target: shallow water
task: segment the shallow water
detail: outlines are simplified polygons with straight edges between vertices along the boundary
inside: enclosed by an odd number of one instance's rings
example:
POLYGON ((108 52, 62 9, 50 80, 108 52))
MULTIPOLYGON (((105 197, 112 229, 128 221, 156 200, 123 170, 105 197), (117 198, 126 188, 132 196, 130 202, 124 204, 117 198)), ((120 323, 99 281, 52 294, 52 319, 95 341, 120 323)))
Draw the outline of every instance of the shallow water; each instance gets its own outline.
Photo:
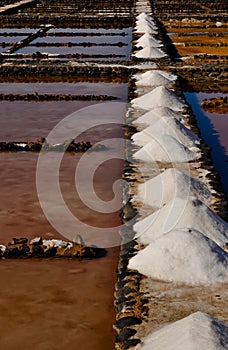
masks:
MULTIPOLYGON (((14 350, 20 345, 24 349, 38 349, 47 350, 52 349, 105 350, 114 348, 115 333, 112 326, 115 321, 114 303, 114 288, 119 248, 109 248, 107 256, 101 259, 88 261, 66 260, 37 260, 3 261, 0 265, 1 286, 0 297, 0 307, 1 347, 14 350)), ((66 240, 70 238, 58 231, 48 222, 39 202, 36 184, 38 154, 30 153, 1 153, 0 190, 0 228, 1 236, 0 241, 7 242, 13 237, 27 236, 29 238, 36 236, 62 238, 66 240)), ((123 138, 122 125, 116 124, 88 127, 95 116, 92 112, 98 105, 107 105, 106 109, 97 114, 98 119, 104 118, 104 111, 107 115, 115 113, 115 101, 111 107, 108 103, 68 102, 1 102, 0 140, 19 140, 23 141, 45 135, 60 121, 67 115, 80 109, 91 107, 91 113, 85 113, 83 120, 85 131, 79 138, 93 142, 104 141, 110 138, 123 138)), ((89 208, 85 203, 93 197, 86 184, 87 176, 91 171, 90 162, 86 162, 89 168, 83 168, 81 181, 75 181, 75 173, 84 154, 66 154, 62 159, 59 171, 59 181, 62 197, 67 208, 79 221, 104 232, 96 243, 100 246, 111 243, 119 244, 118 226, 121 225, 120 209, 108 214, 89 208), (113 236, 105 235, 111 226, 113 230, 113 236), (82 192, 79 198, 78 186, 82 185, 82 192)), ((97 164, 92 183, 96 195, 105 203, 114 199, 113 183, 122 176, 123 168, 123 151, 120 144, 119 153, 115 153, 111 145, 109 150, 92 154, 92 158, 96 159, 96 154, 103 156, 108 154, 108 159, 104 160, 101 165, 97 164)), ((53 84, 53 91, 72 92, 77 85, 76 91, 101 94, 108 91, 111 95, 117 95, 121 101, 127 100, 127 84, 80 84, 53 84)), ((21 93, 36 87, 42 92, 50 90, 51 86, 43 84, 19 84, 4 84, 0 86, 6 91, 21 93)), ((57 214, 54 219, 59 219, 67 227, 69 223, 67 217, 60 212, 58 203, 51 195, 48 199, 52 213, 57 214)), ((44 175, 43 191, 48 192, 51 186, 52 176, 56 175, 55 170, 50 161, 48 170, 38 176, 44 175)), ((83 231, 80 225, 72 227, 72 239, 78 234, 82 234, 86 243, 90 243, 93 238, 90 232, 83 231)), ((118 115, 116 122, 123 124, 124 114, 118 115)), ((123 199, 119 196, 119 209, 123 199)), ((47 160, 55 159, 55 153, 47 160)), ((92 199, 91 205, 95 205, 97 201, 92 199)), ((77 131, 77 119, 74 123, 77 131)))
POLYGON ((114 36, 49 36, 38 38, 31 42, 33 45, 40 42, 45 43, 87 43, 104 44, 104 43, 108 44, 112 44, 120 42, 125 44, 129 44, 129 37, 127 36, 121 36, 118 35, 114 36))
MULTIPOLYGON (((70 114, 90 105, 98 105, 96 101, 91 102, 87 101, 77 101, 39 102, 13 101, 15 102, 2 101, 0 104, 0 141, 34 141, 41 136, 45 138, 55 125, 70 114)), ((36 92, 40 93, 75 94, 109 94, 118 97, 119 101, 123 100, 127 93, 127 84, 97 83, 21 83, 2 83, 0 86, 1 93, 19 93, 23 94, 36 92)), ((91 142, 93 142, 97 139, 91 135, 91 142)))
POLYGON ((210 113, 205 111, 201 109, 200 104, 204 98, 211 98, 217 96, 227 96, 227 94, 211 93, 212 94, 204 93, 192 93, 186 92, 185 96, 188 102, 191 106, 196 117, 197 123, 200 129, 202 137, 204 141, 211 149, 211 154, 213 162, 215 169, 220 175, 222 184, 228 199, 228 141, 227 137, 228 133, 228 115, 224 114, 210 113))
MULTIPOLYGON (((17 54, 26 54, 31 55, 37 52, 38 51, 41 53, 53 54, 64 55, 73 54, 94 55, 124 55, 123 59, 129 59, 130 52, 130 48, 125 46, 121 47, 105 46, 81 47, 83 46, 71 47, 62 46, 58 47, 51 47, 47 46, 41 47, 36 47, 31 46, 27 47, 24 47, 14 52, 17 54)), ((108 57, 107 60, 111 60, 108 57)))
POLYGON ((8 43, 15 43, 19 41, 23 40, 27 37, 25 36, 0 36, 0 44, 4 42, 7 44, 8 43))
POLYGON ((70 94, 74 95, 89 94, 96 94, 111 95, 116 97, 121 100, 123 99, 123 94, 127 94, 127 84, 108 83, 96 82, 98 83, 88 82, 76 82, 68 83, 64 82, 54 83, 56 82, 46 83, 10 83, 0 83, 0 93, 5 94, 25 94, 29 93, 30 94, 36 92, 40 94, 70 94))

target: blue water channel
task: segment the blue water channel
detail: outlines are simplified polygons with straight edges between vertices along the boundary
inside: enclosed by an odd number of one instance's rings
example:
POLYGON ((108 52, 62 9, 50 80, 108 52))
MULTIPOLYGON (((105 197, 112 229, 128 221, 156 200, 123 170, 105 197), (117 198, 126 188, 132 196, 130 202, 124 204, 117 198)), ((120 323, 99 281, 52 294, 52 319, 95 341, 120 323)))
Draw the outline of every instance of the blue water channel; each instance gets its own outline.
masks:
POLYGON ((228 132, 228 114, 221 114, 205 112, 200 105, 203 99, 208 98, 219 96, 225 96, 227 95, 213 93, 209 94, 203 93, 192 93, 186 92, 185 97, 187 101, 190 105, 196 118, 197 124, 199 128, 201 133, 201 137, 204 141, 211 149, 211 155, 214 167, 216 172, 218 172, 221 178, 222 185, 226 194, 227 199, 228 197, 228 142, 227 138, 228 132))

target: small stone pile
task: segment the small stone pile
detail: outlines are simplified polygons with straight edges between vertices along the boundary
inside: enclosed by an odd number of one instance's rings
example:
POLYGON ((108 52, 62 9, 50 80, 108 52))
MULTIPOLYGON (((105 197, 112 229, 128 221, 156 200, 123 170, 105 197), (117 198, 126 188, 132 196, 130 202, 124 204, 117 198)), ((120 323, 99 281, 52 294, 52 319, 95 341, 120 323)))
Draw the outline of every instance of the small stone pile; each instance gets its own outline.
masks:
POLYGON ((0 258, 14 259, 21 258, 69 258, 90 259, 103 257, 107 253, 105 249, 96 247, 96 246, 91 247, 85 246, 83 241, 79 235, 78 243, 74 242, 75 243, 55 239, 45 240, 41 237, 37 237, 29 241, 27 238, 13 238, 12 241, 5 245, 0 244, 0 258))

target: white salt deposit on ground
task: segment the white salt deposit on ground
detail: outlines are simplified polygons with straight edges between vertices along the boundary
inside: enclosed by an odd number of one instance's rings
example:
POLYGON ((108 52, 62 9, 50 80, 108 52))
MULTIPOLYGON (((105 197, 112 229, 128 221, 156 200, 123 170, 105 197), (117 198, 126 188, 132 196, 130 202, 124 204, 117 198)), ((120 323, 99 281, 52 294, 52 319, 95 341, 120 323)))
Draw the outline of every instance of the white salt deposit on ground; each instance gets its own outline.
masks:
POLYGON ((0 252, 4 253, 6 249, 6 246, 5 245, 1 245, 0 243, 0 252))
POLYGON ((157 58, 161 58, 167 56, 162 50, 156 47, 146 47, 138 51, 135 55, 135 57, 140 58, 150 59, 157 58))
POLYGON ((197 230, 223 248, 228 241, 228 224, 198 199, 194 197, 178 197, 169 202, 163 207, 134 225, 134 230, 139 241, 144 244, 148 244, 158 238, 174 229, 192 229, 197 230))
POLYGON ((148 143, 142 148, 133 154, 133 157, 141 161, 150 162, 155 162, 178 163, 188 162, 194 160, 199 159, 201 156, 200 152, 191 151, 191 150, 182 144, 176 139, 172 136, 164 134, 162 135, 157 135, 157 139, 152 139, 154 140, 148 143))
POLYGON ((138 107, 146 110, 150 110, 154 108, 163 107, 168 107, 174 110, 175 111, 182 111, 185 106, 186 106, 182 100, 171 90, 163 86, 159 86, 161 87, 157 87, 148 93, 132 100, 131 102, 133 107, 138 107))
POLYGON ((160 107, 158 108, 150 110, 152 111, 147 112, 133 121, 133 124, 138 125, 144 124, 145 125, 150 126, 154 124, 158 119, 163 118, 173 118, 183 123, 185 122, 186 117, 183 115, 174 111, 171 109, 167 107, 160 107))
POLYGON ((197 312, 168 325, 163 326, 162 328, 150 334, 143 339, 142 343, 136 346, 136 350, 149 350, 153 349, 160 350, 193 350, 197 349, 202 350, 223 350, 228 349, 228 324, 203 312, 197 312))
POLYGON ((183 230, 174 230, 162 236, 154 241, 129 260, 128 268, 135 270, 144 275, 161 280, 176 282, 183 282, 189 284, 210 284, 220 282, 228 282, 228 271, 227 267, 228 261, 228 254, 214 242, 196 230, 181 229, 183 230))
POLYGON ((138 185, 138 193, 134 198, 152 207, 157 209, 163 206, 176 197, 184 197, 193 196, 199 199, 207 205, 210 205, 212 202, 212 196, 211 192, 204 182, 194 178, 183 172, 175 168, 169 168, 155 177, 143 183, 138 185))
POLYGON ((136 47, 140 46, 145 47, 145 44, 150 43, 150 46, 154 47, 158 47, 162 46, 162 45, 161 41, 156 39, 149 33, 146 33, 142 35, 136 42, 137 42, 136 47))
POLYGON ((139 146, 144 146, 148 143, 154 140, 159 140, 161 135, 165 134, 171 136, 175 138, 186 147, 192 147, 196 148, 196 145, 200 145, 200 140, 192 131, 187 128, 177 120, 173 118, 160 118, 152 125, 147 127, 143 130, 134 134, 132 137, 134 143, 139 146))
POLYGON ((43 245, 46 246, 46 249, 49 249, 53 247, 59 248, 63 247, 61 248, 71 248, 73 247, 73 243, 60 240, 55 239, 51 239, 49 240, 43 240, 43 245))

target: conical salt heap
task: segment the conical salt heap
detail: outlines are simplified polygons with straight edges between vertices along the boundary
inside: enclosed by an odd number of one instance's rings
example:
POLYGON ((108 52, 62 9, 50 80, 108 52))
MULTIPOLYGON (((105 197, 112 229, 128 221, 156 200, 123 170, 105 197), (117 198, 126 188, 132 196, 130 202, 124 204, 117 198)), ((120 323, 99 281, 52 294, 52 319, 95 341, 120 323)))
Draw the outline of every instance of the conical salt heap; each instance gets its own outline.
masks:
POLYGON ((135 57, 140 58, 150 59, 157 58, 161 58, 167 56, 162 50, 156 47, 146 47, 138 51, 135 55, 135 57))
POLYGON ((159 118, 153 125, 149 126, 143 130, 134 134, 132 137, 132 139, 136 145, 145 146, 149 142, 153 141, 155 139, 160 140, 160 135, 164 134, 169 135, 175 138, 185 146, 188 147, 197 147, 200 143, 199 138, 190 130, 177 120, 173 118, 159 118))
POLYGON ((170 168, 151 179, 143 183, 138 185, 138 191, 137 196, 133 197, 154 208, 157 209, 163 206, 176 197, 184 197, 193 196, 199 199, 207 205, 210 205, 212 202, 212 194, 211 192, 205 183, 175 168, 170 168))
POLYGON ((162 45, 161 41, 156 39, 149 33, 145 33, 135 42, 137 42, 135 46, 138 47, 143 47, 143 48, 147 46, 154 47, 161 47, 162 45))
POLYGON ((153 349, 160 350, 193 350, 197 349, 202 350, 226 350, 228 347, 228 324, 203 312, 198 311, 184 318, 170 324, 164 326, 158 330, 150 334, 143 339, 141 344, 137 345, 136 350, 149 350, 153 349))
POLYGON ((128 268, 135 270, 146 276, 165 281, 176 282, 182 282, 188 284, 211 284, 219 282, 228 282, 228 254, 213 241, 208 238, 201 233, 195 230, 181 229, 183 230, 174 230, 162 236, 154 241, 130 259, 128 268))
POLYGON ((141 96, 132 100, 131 102, 133 106, 134 107, 138 107, 142 109, 149 110, 160 107, 168 107, 174 110, 175 111, 182 111, 185 106, 186 106, 182 100, 172 91, 163 86, 159 86, 161 87, 157 87, 148 93, 141 96))
POLYGON ((175 163, 183 163, 199 159, 201 156, 200 152, 190 150, 189 148, 185 146, 172 136, 164 134, 158 135, 158 137, 145 145, 145 146, 133 154, 133 158, 146 162, 154 162, 175 163))
POLYGON ((157 107, 159 108, 152 109, 152 110, 145 113, 144 114, 133 121, 133 124, 138 125, 143 124, 147 126, 150 126, 157 122, 158 119, 163 118, 173 118, 183 123, 185 122, 186 118, 185 116, 179 113, 178 113, 167 107, 157 107))
POLYGON ((137 222, 134 226, 134 230, 139 241, 144 244, 148 244, 174 229, 184 229, 197 230, 223 248, 228 241, 228 224, 209 208, 198 199, 194 197, 178 197, 169 202, 164 206, 142 220, 137 222))

